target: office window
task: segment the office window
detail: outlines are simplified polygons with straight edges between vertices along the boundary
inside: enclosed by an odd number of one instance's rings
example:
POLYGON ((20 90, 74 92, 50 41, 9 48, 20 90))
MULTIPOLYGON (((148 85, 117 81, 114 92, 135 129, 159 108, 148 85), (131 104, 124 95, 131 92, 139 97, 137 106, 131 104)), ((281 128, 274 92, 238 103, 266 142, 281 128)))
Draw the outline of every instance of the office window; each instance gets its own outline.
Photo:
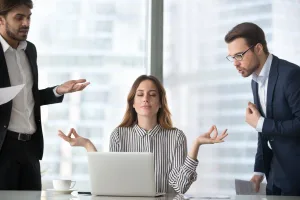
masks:
POLYGON ((106 21, 102 20, 104 21, 97 21, 95 26, 95 30, 96 34, 98 32, 104 32, 104 33, 106 32, 111 33, 113 30, 113 22, 111 21, 106 21))
POLYGON ((113 1, 109 1, 105 0, 107 1, 99 1, 99 3, 97 2, 96 1, 94 5, 91 6, 93 6, 95 10, 97 15, 104 16, 108 16, 116 14, 116 5, 118 2, 113 1))
POLYGON ((97 103, 93 103, 93 107, 90 102, 89 104, 85 103, 81 108, 81 113, 80 118, 83 120, 105 120, 105 114, 104 107, 99 106, 99 107, 97 106, 98 102, 97 103))
POLYGON ((80 74, 84 77, 88 76, 91 83, 92 81, 95 84, 104 85, 102 84, 107 84, 111 81, 112 77, 110 73, 97 72, 94 71, 90 72, 84 72, 80 74))
POLYGON ((164 82, 168 92, 169 100, 175 126, 181 128, 187 136, 190 149, 193 140, 200 134, 208 130, 211 125, 217 125, 219 131, 228 128, 229 135, 224 143, 216 145, 207 145, 201 147, 198 155, 199 165, 197 169, 198 179, 190 188, 189 193, 204 193, 235 194, 234 178, 249 180, 252 176, 257 143, 257 132, 245 122, 245 111, 248 101, 253 101, 251 89, 251 77, 244 79, 236 71, 234 65, 226 60, 227 46, 224 40, 225 35, 233 26, 246 21, 253 22, 261 26, 265 33, 270 52, 281 58, 300 64, 299 54, 300 50, 300 24, 298 24, 300 4, 298 0, 284 1, 280 0, 256 1, 197 1, 165 0, 164 20, 164 82))
POLYGON ((58 4, 51 4, 54 5, 56 9, 55 12, 68 16, 73 15, 71 16, 75 16, 77 14, 75 13, 80 13, 81 9, 81 3, 83 3, 79 0, 67 0, 63 1, 58 4))
POLYGON ((109 100, 109 93, 111 92, 107 91, 96 90, 96 91, 87 92, 82 95, 82 101, 87 102, 87 103, 90 102, 96 102, 100 104, 107 104, 109 100))
POLYGON ((132 44, 139 44, 140 40, 148 41, 148 34, 147 13, 149 0, 124 0, 120 3, 116 0, 68 0, 64 3, 60 0, 53 0, 49 1, 35 1, 32 18, 31 31, 28 39, 36 45, 37 49, 40 78, 39 83, 40 88, 57 85, 71 79, 85 78, 92 83, 84 91, 65 95, 66 102, 42 107, 42 118, 45 141, 45 156, 41 162, 42 170, 47 168, 47 172, 43 175, 43 182, 58 178, 74 178, 77 182, 76 187, 84 189, 88 184, 87 160, 85 150, 81 148, 71 148, 70 145, 57 136, 57 130, 62 130, 67 134, 70 128, 75 128, 82 136, 90 138, 95 144, 99 151, 108 151, 109 137, 112 131, 121 121, 126 108, 126 100, 130 87, 138 76, 146 73, 147 66, 145 62, 147 54, 146 50, 134 47, 128 51, 128 45, 122 41, 128 41, 132 44), (135 24, 119 18, 125 13, 136 16, 135 24), (139 37, 132 35, 132 26, 139 37), (94 26, 94 30, 89 29, 94 26))
POLYGON ((49 111, 48 109, 48 120, 65 120, 69 118, 69 107, 65 105, 57 105, 54 107, 53 105, 49 111))
POLYGON ((102 126, 98 125, 92 126, 79 125, 78 128, 78 133, 82 133, 80 134, 84 137, 91 138, 91 139, 93 138, 96 145, 102 142, 104 138, 104 134, 105 134, 102 126))
MULTIPOLYGON (((240 76, 233 65, 226 60, 227 48, 224 38, 225 34, 236 24, 246 21, 252 21, 260 25, 266 32, 270 50, 273 50, 272 46, 275 41, 274 35, 277 31, 273 30, 274 18, 272 12, 277 1, 234 1, 197 1, 165 0, 164 20, 164 83, 168 92, 170 106, 175 126, 183 130, 187 137, 189 148, 196 137, 209 129, 211 125, 216 125, 220 132, 227 127, 229 134, 225 143, 214 145, 201 146, 198 157, 199 163, 197 170, 199 179, 190 187, 189 193, 204 193, 235 194, 234 178, 250 180, 252 176, 257 140, 257 132, 244 122, 245 111, 248 100, 253 102, 251 90, 251 78, 245 79, 240 76)), ((296 14, 291 18, 295 18, 300 14, 296 14)))

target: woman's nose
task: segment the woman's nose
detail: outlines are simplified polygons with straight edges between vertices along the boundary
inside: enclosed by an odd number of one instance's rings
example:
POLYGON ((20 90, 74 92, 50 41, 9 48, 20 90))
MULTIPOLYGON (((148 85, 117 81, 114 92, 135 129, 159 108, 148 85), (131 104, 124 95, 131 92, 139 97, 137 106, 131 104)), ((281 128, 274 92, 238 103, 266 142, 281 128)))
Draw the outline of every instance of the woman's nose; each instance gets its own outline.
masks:
POLYGON ((148 97, 149 99, 148 95, 145 95, 143 99, 143 102, 148 102, 148 97))

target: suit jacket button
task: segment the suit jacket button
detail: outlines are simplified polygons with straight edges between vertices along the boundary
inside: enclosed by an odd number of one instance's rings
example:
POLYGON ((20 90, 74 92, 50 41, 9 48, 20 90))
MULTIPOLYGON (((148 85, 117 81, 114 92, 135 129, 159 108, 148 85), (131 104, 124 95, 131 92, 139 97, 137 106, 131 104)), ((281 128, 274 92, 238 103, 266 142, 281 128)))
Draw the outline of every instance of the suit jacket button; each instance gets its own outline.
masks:
POLYGON ((4 126, 5 130, 7 127, 5 124, 4 126))

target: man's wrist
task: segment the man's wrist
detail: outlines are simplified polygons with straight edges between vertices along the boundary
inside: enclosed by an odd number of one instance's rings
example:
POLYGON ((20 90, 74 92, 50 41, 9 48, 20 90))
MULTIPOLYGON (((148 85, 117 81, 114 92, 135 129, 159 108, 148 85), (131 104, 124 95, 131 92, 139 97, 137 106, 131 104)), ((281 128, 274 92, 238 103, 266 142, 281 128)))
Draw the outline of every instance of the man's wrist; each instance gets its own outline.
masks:
POLYGON ((56 97, 59 97, 63 95, 64 94, 62 94, 58 92, 58 87, 60 86, 56 86, 53 90, 53 94, 54 93, 56 97))
POLYGON ((254 172, 253 175, 265 176, 263 175, 266 175, 262 172, 254 172))
POLYGON ((260 117, 258 120, 257 124, 255 128, 258 132, 262 132, 264 120, 265 118, 261 116, 260 117))

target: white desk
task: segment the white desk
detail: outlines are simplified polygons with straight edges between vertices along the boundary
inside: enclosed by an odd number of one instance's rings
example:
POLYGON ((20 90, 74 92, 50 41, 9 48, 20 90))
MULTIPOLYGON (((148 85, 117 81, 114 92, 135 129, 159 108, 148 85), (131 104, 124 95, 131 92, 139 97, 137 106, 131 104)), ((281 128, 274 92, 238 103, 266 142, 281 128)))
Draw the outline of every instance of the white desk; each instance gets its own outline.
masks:
MULTIPOLYGON (((101 196, 79 195, 76 191, 71 194, 60 194, 44 191, 0 191, 0 199, 3 200, 80 200, 135 200, 184 200, 184 197, 181 195, 168 195, 161 197, 156 198, 140 197, 115 197, 101 196)), ((299 200, 300 197, 291 197, 269 196, 244 196, 231 196, 229 200, 299 200)), ((209 199, 207 198, 202 198, 205 196, 200 194, 198 195, 193 195, 193 199, 192 197, 191 200, 197 200, 209 199)))

